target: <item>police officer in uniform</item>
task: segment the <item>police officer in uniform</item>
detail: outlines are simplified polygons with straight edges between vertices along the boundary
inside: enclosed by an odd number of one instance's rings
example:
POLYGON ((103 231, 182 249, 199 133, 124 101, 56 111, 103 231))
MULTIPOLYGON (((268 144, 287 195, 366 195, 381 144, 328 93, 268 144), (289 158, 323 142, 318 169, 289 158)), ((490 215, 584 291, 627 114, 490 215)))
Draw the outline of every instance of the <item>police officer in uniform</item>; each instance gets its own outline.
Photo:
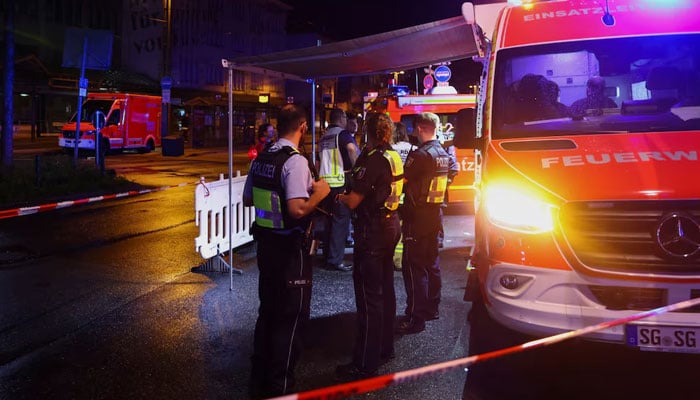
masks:
POLYGON ((438 318, 441 287, 441 281, 438 251, 438 237, 441 226, 440 207, 444 200, 447 183, 450 158, 437 139, 436 130, 440 122, 438 116, 432 113, 421 113, 416 117, 415 126, 420 147, 408 154, 404 172, 406 178, 404 203, 402 207, 403 222, 402 227, 404 249, 402 270, 407 296, 407 304, 406 311, 397 328, 397 332, 401 334, 419 333, 425 329, 425 321, 438 318))
POLYGON ((252 229, 257 245, 257 256, 259 272, 259 313, 255 329, 250 392, 252 398, 264 398, 282 395, 294 391, 294 368, 302 346, 300 335, 302 325, 309 319, 311 290, 311 266, 308 246, 309 216, 330 191, 329 185, 323 180, 314 181, 307 159, 296 150, 308 128, 305 110, 289 103, 281 109, 278 116, 279 140, 259 154, 252 164, 245 183, 243 199, 246 206, 255 206, 255 220, 252 229))
POLYGON ((337 195, 337 199, 355 211, 355 217, 353 221, 355 236, 353 279, 357 312, 357 333, 351 363, 336 368, 336 377, 340 380, 355 380, 376 375, 380 365, 388 361, 394 354, 393 340, 396 305, 394 285, 393 252, 400 236, 400 225, 397 211, 403 185, 403 166, 399 154, 390 147, 394 125, 386 114, 369 114, 366 124, 368 143, 353 168, 352 187, 349 193, 337 195))

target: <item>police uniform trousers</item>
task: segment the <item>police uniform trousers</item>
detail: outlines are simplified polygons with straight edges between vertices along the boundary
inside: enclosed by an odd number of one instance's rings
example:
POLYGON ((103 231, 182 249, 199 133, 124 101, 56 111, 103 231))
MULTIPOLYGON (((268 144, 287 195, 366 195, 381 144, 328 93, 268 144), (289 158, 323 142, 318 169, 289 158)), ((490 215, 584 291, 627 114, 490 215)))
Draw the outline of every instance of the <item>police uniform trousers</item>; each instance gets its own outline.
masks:
POLYGON ((402 263, 402 270, 407 296, 407 305, 405 314, 411 321, 415 320, 420 323, 433 318, 438 312, 441 295, 441 278, 438 249, 438 239, 440 227, 439 220, 439 209, 435 209, 435 215, 436 221, 429 223, 416 219, 405 219, 402 224, 404 248, 402 263))
POLYGON ((254 236, 257 243, 257 255, 259 271, 259 284, 258 291, 260 302, 259 313, 255 329, 251 376, 251 397, 256 398, 265 398, 290 393, 294 387, 294 369, 302 349, 301 333, 310 316, 311 282, 311 264, 308 252, 302 250, 303 233, 297 230, 282 234, 259 228, 254 230, 254 236))
POLYGON ((353 354, 353 362, 358 369, 373 373, 378 369, 381 358, 387 358, 393 354, 394 350, 393 344, 394 322, 396 311, 396 301, 394 283, 393 253, 400 236, 400 224, 397 212, 381 212, 371 218, 365 219, 361 217, 354 221, 355 243, 353 255, 353 276, 357 315, 357 334, 353 354))

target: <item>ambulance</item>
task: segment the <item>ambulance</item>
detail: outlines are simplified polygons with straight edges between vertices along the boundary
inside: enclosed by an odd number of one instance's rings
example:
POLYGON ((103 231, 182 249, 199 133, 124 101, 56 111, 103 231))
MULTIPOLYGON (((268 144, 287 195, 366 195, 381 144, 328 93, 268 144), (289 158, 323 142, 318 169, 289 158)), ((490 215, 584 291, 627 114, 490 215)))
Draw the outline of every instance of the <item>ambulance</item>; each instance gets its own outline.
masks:
MULTIPOLYGON (((465 109, 474 109, 476 105, 476 96, 467 94, 438 94, 416 95, 386 95, 380 96, 375 92, 364 97, 365 111, 374 111, 387 113, 394 122, 402 122, 407 128, 410 136, 413 129, 413 121, 417 114, 424 112, 433 112, 440 118, 441 125, 438 129, 438 138, 445 148, 449 147, 454 137, 454 127, 458 111, 465 109)), ((462 149, 456 148, 456 155, 459 172, 448 188, 447 200, 451 203, 472 203, 474 198, 473 184, 475 167, 474 158, 474 150, 467 148, 462 149)))
MULTIPOLYGON (((149 152, 161 145, 161 116, 162 112, 161 97, 138 94, 112 93, 89 93, 82 106, 78 146, 79 150, 95 151, 96 130, 93 121, 96 111, 102 112, 105 117, 105 123, 100 132, 102 138, 101 151, 118 151, 132 149, 142 152, 149 152)), ((77 112, 69 122, 64 125, 58 139, 60 147, 71 151, 75 145, 77 112)))
MULTIPOLYGON (((485 57, 477 110, 459 113, 455 145, 476 149, 476 186, 475 247, 466 298, 484 304, 490 318, 513 331, 535 336, 545 336, 618 320, 641 312, 700 297, 700 47, 700 2, 688 0, 574 0, 474 6, 465 2, 462 11, 468 22, 475 22, 485 57)), ((700 307, 665 313, 588 334, 588 339, 619 343, 644 350, 700 353, 700 307)))

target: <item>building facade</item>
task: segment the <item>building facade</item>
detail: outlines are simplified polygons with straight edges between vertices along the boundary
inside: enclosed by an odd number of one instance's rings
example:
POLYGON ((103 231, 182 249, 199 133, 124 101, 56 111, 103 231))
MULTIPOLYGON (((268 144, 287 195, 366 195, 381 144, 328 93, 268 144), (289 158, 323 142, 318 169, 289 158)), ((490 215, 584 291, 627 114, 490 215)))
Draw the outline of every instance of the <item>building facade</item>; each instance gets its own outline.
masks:
MULTIPOLYGON (((172 118, 171 131, 180 129, 178 119, 186 113, 192 113, 192 125, 204 124, 206 134, 216 133, 218 138, 227 118, 228 71, 222 67, 221 59, 279 51, 286 49, 285 26, 290 7, 278 0, 47 0, 14 1, 15 53, 14 119, 18 123, 31 123, 41 132, 56 130, 70 117, 77 107, 77 85, 80 69, 62 67, 62 61, 67 28, 112 31, 111 65, 107 71, 86 71, 90 91, 126 91, 161 94, 160 81, 165 75, 172 78, 172 118)), ((238 138, 262 122, 270 121, 272 106, 282 104, 286 99, 284 81, 234 70, 233 85, 235 130, 238 138), (263 104, 258 101, 260 93, 269 94, 269 103, 263 104)))

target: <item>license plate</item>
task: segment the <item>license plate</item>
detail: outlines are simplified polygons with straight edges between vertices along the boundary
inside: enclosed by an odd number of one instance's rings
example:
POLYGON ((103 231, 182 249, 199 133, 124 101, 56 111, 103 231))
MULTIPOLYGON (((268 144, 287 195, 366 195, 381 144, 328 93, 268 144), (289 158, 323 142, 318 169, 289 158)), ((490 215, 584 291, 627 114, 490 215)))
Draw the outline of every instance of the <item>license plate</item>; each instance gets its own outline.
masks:
POLYGON ((664 326, 645 324, 628 324, 626 327, 626 344, 633 347, 637 347, 642 350, 653 351, 675 352, 690 353, 700 353, 700 328, 683 327, 673 326, 664 326))

